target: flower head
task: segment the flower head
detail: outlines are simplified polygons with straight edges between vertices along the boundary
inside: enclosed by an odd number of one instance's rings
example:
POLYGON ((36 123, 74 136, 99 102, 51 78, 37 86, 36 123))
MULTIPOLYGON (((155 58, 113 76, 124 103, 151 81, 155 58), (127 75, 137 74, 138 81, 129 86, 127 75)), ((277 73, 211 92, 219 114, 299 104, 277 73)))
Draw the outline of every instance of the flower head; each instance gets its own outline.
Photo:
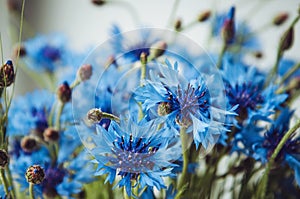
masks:
POLYGON ((118 183, 120 187, 125 186, 128 195, 131 195, 131 187, 138 183, 142 190, 145 186, 154 187, 160 189, 165 187, 162 177, 170 175, 173 166, 173 162, 180 156, 180 149, 179 145, 175 143, 171 144, 169 137, 165 137, 164 129, 158 130, 158 125, 153 120, 149 122, 143 120, 137 123, 133 118, 125 119, 123 118, 120 125, 112 121, 107 131, 99 125, 97 128, 97 134, 94 138, 96 147, 91 151, 95 158, 94 162, 98 163, 98 167, 96 175, 108 174, 107 179, 111 183, 115 180, 116 174, 122 178, 118 183))
POLYGON ((205 149, 210 145, 215 144, 217 138, 225 129, 222 123, 214 121, 213 113, 216 109, 221 114, 226 114, 226 112, 216 108, 211 105, 211 100, 209 90, 200 74, 198 78, 192 79, 188 81, 181 77, 179 75, 177 63, 173 66, 166 60, 167 67, 162 65, 158 65, 159 72, 156 77, 153 73, 151 80, 147 80, 144 85, 136 89, 134 93, 134 98, 139 102, 141 102, 146 113, 158 117, 163 116, 166 120, 169 123, 178 129, 179 126, 187 127, 189 132, 192 131, 194 140, 196 147, 201 143, 205 149), (210 131, 210 127, 215 130, 210 131))

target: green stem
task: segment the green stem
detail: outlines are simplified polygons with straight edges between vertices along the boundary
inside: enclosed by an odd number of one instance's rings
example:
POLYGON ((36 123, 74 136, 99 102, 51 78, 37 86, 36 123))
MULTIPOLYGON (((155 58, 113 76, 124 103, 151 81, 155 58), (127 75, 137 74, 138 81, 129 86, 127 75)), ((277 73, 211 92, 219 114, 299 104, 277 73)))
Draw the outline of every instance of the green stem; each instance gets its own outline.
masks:
POLYGON ((102 112, 102 119, 108 119, 116 121, 116 122, 120 123, 120 118, 112 114, 104 112, 102 112))
POLYGON ((126 187, 124 185, 123 191, 123 195, 124 199, 130 199, 130 198, 127 193, 126 191, 126 187))
POLYGON ((300 63, 296 64, 282 77, 280 84, 281 85, 290 77, 299 69, 300 69, 300 63))
POLYGON ((283 147, 284 145, 290 137, 300 126, 300 119, 283 137, 275 149, 271 157, 270 158, 261 181, 261 186, 260 184, 261 189, 258 192, 258 198, 265 198, 266 194, 266 190, 268 182, 268 176, 272 166, 275 161, 275 159, 283 147))
POLYGON ((224 41, 219 57, 218 60, 217 65, 216 65, 219 70, 222 64, 222 60, 227 49, 227 45, 228 46, 224 41))
POLYGON ((12 199, 16 198, 15 190, 13 184, 13 179, 11 173, 11 172, 8 166, 5 167, 6 172, 8 175, 8 183, 11 188, 11 197, 12 199))
POLYGON ((58 111, 56 117, 56 124, 55 122, 56 126, 56 128, 59 132, 61 127, 60 123, 60 119, 62 118, 60 118, 62 114, 64 107, 65 103, 61 102, 59 102, 58 107, 58 111))
POLYGON ((5 173, 3 168, 0 169, 1 180, 4 187, 5 194, 8 195, 9 193, 9 189, 7 188, 9 188, 7 180, 5 176, 5 173))
POLYGON ((30 199, 35 199, 34 193, 34 189, 32 188, 34 188, 34 184, 33 183, 29 183, 29 189, 30 199))
POLYGON ((172 27, 172 23, 174 22, 175 15, 179 5, 180 0, 175 0, 175 1, 172 8, 170 15, 168 19, 167 26, 168 26, 172 27))
MULTIPOLYGON (((183 164, 182 172, 178 183, 177 186, 177 190, 179 190, 188 183, 188 165, 189 161, 188 152, 189 152, 187 144, 188 144, 188 136, 186 132, 186 127, 181 126, 180 131, 180 137, 182 145, 183 164)), ((179 193, 183 194, 184 193, 179 191, 175 198, 180 198, 180 197, 179 193)))

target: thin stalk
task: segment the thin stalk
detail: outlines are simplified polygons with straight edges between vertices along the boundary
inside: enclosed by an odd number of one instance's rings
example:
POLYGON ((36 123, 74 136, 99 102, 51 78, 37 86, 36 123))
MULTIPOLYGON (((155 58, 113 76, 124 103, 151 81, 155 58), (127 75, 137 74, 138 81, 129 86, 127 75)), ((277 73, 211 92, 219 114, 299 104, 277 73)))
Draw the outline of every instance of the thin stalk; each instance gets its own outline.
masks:
POLYGON ((33 183, 29 183, 29 191, 30 199, 35 199, 34 192, 34 184, 33 183))
POLYGON ((296 64, 282 77, 282 78, 280 82, 280 86, 281 85, 290 77, 299 69, 300 69, 300 63, 296 64))
POLYGON ((7 167, 6 165, 5 170, 8 175, 8 183, 11 188, 11 197, 12 199, 16 198, 16 195, 15 190, 13 184, 13 179, 11 173, 11 172, 8 166, 7 167))
MULTIPOLYGON (((181 126, 180 131, 180 137, 182 145, 183 164, 182 172, 177 185, 177 190, 179 190, 188 183, 188 170, 189 156, 188 152, 189 152, 187 144, 188 142, 188 136, 186 132, 186 127, 181 126)), ((175 198, 180 198, 180 196, 178 193, 175 198)), ((182 191, 181 195, 183 193, 182 191)))
POLYGON ((216 65, 219 70, 222 64, 222 60, 227 49, 227 47, 228 45, 224 42, 222 46, 222 47, 218 60, 217 65, 216 65))
POLYGON ((56 128, 59 132, 61 127, 60 120, 62 118, 60 118, 62 114, 64 107, 65 103, 61 102, 59 102, 58 107, 58 111, 56 117, 56 124, 55 122, 56 126, 56 128))
POLYGON ((7 180, 5 176, 5 173, 3 168, 1 168, 0 171, 1 180, 4 188, 5 194, 8 195, 9 193, 9 186, 7 180))
POLYGON ((172 8, 169 18, 168 17, 167 27, 172 27, 172 23, 174 22, 175 15, 177 11, 179 4, 180 0, 175 0, 175 1, 172 8))
POLYGON ((102 112, 102 119, 108 119, 116 121, 116 122, 120 123, 120 118, 112 114, 104 112, 102 112))
POLYGON ((258 198, 265 198, 268 181, 268 176, 270 172, 272 166, 275 161, 275 157, 276 158, 283 147, 284 145, 290 137, 300 126, 300 119, 283 137, 275 149, 271 157, 270 158, 261 181, 261 186, 260 184, 261 189, 258 192, 258 198))

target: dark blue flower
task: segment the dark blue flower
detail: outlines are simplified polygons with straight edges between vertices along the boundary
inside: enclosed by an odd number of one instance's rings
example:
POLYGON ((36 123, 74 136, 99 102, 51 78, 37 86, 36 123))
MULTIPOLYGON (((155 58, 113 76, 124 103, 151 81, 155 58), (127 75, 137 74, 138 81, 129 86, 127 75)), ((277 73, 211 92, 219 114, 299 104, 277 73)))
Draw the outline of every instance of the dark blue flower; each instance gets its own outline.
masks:
POLYGON ((96 147, 91 151, 95 158, 94 162, 98 164, 96 175, 108 174, 106 181, 113 183, 117 175, 121 177, 121 180, 116 184, 120 187, 125 187, 128 195, 132 195, 131 188, 139 185, 140 190, 146 187, 156 187, 157 189, 166 188, 162 177, 169 176, 174 165, 173 162, 180 157, 180 145, 177 143, 170 145, 168 137, 165 137, 165 129, 158 130, 158 125, 153 120, 149 122, 144 120, 137 122, 132 118, 122 118, 120 125, 112 121, 107 131, 100 126, 97 126, 97 134, 93 138, 96 147))
POLYGON ((179 75, 177 63, 174 64, 174 67, 166 60, 167 67, 163 65, 158 65, 159 73, 151 76, 151 80, 146 80, 144 85, 136 89, 134 93, 134 98, 139 102, 141 102, 143 107, 147 114, 151 114, 155 117, 161 117, 165 118, 167 123, 169 123, 178 129, 180 125, 188 128, 188 133, 193 131, 194 144, 195 142, 197 148, 201 143, 206 150, 211 145, 215 144, 220 134, 227 130, 222 122, 215 120, 214 114, 218 113, 219 115, 234 114, 233 112, 229 112, 216 108, 211 105, 211 100, 209 90, 200 74, 199 74, 198 78, 192 79, 188 81, 179 75))
POLYGON ((255 67, 251 67, 247 66, 242 63, 238 62, 234 62, 231 58, 226 57, 224 60, 223 69, 223 77, 225 84, 225 89, 228 100, 228 102, 231 106, 236 104, 240 105, 237 110, 239 123, 245 120, 249 122, 260 119, 269 120, 268 117, 274 113, 287 98, 287 94, 277 94, 276 91, 279 87, 272 84, 265 88, 264 87, 266 76, 258 71, 255 67))

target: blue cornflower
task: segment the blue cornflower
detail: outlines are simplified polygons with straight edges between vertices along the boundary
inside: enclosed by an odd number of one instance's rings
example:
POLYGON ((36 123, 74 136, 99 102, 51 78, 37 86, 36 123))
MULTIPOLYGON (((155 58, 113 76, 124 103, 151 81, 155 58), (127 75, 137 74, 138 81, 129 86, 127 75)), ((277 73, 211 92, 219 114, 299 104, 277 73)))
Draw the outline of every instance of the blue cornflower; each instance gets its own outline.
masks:
MULTIPOLYGON (((266 130, 260 127, 253 125, 249 125, 240 132, 235 135, 235 139, 234 150, 243 152, 261 162, 266 163, 271 156, 281 140, 286 133, 289 129, 289 123, 293 112, 288 109, 283 109, 278 117, 272 124, 269 130, 266 130)), ((300 152, 299 147, 300 141, 300 137, 296 137, 293 135, 283 146, 275 160, 278 165, 282 165, 287 164, 295 171, 295 178, 298 185, 300 185, 300 152)))
POLYGON ((200 74, 198 78, 192 79, 189 81, 179 76, 177 63, 175 63, 173 68, 170 62, 166 60, 167 67, 162 65, 158 65, 159 72, 157 76, 152 73, 150 80, 146 80, 143 86, 138 87, 134 93, 134 97, 137 101, 142 103, 143 108, 148 115, 152 115, 155 117, 162 117, 166 119, 166 122, 178 129, 180 125, 187 127, 188 133, 192 131, 195 145, 198 147, 200 143, 206 148, 215 143, 219 135, 227 130, 222 122, 215 120, 215 114, 221 115, 234 114, 234 113, 225 111, 212 106, 210 94, 208 88, 205 83, 200 74))
POLYGON ((141 189, 145 188, 147 186, 151 188, 155 187, 159 190, 166 187, 162 178, 162 177, 171 175, 171 171, 174 165, 172 162, 179 158, 181 149, 179 143, 170 142, 163 129, 158 130, 158 124, 153 120, 149 122, 142 120, 139 122, 132 118, 122 118, 120 125, 113 121, 111 123, 107 131, 99 125, 97 127, 97 134, 93 138, 96 147, 91 151, 95 158, 94 162, 98 164, 96 175, 108 174, 106 180, 111 183, 115 180, 116 176, 120 176, 121 180, 116 184, 120 187, 125 187, 128 195, 132 195, 131 188, 137 186, 141 189))
MULTIPOLYGON (((9 112, 8 135, 12 136, 17 135, 27 135, 33 132, 41 136, 45 129, 49 127, 49 119, 51 112, 52 107, 55 101, 55 94, 45 90, 36 90, 31 93, 27 93, 25 96, 21 96, 13 100, 11 107, 9 112)), ((61 119, 63 122, 63 124, 68 121, 68 122, 72 122, 71 104, 66 104, 65 108, 62 115, 61 119)), ((53 116, 52 120, 55 121, 55 117, 53 116)), ((54 113, 55 116, 55 110, 54 113)))
POLYGON ((83 151, 78 154, 73 153, 81 144, 79 137, 77 136, 75 127, 71 127, 66 131, 60 133, 61 138, 59 142, 59 148, 60 148, 57 161, 55 161, 46 148, 42 147, 38 151, 28 154, 21 152, 19 157, 13 157, 10 165, 15 177, 15 179, 20 185, 21 190, 28 188, 28 184, 24 176, 24 174, 27 168, 32 165, 37 164, 44 168, 45 172, 45 178, 42 183, 34 186, 35 191, 35 195, 42 197, 44 195, 50 197, 54 197, 58 195, 70 197, 72 194, 76 194, 80 192, 84 183, 90 183, 93 179, 93 172, 92 165, 88 164, 90 161, 86 152, 83 151))
MULTIPOLYGON (((239 46, 245 49, 252 50, 259 50, 260 48, 260 43, 258 39, 255 35, 251 29, 245 22, 241 21, 235 20, 235 35, 232 41, 232 44, 235 45, 239 46)), ((217 13, 212 19, 212 26, 211 33, 213 37, 222 39, 221 38, 221 32, 224 22, 230 18, 232 14, 232 8, 231 8, 228 13, 217 13)), ((235 53, 240 54, 239 52, 235 52, 235 53)), ((234 48, 231 49, 234 50, 234 48)))
POLYGON ((49 71, 47 72, 52 72, 60 65, 65 65, 64 60, 67 56, 67 50, 65 44, 67 39, 63 36, 58 34, 53 34, 49 35, 38 35, 33 38, 28 40, 24 42, 24 46, 26 51, 26 55, 25 60, 29 68, 35 71, 40 72, 49 71))
POLYGON ((265 75, 257 71, 256 67, 249 67, 239 62, 234 62, 229 58, 225 58, 223 66, 223 77, 225 85, 225 89, 228 101, 231 106, 236 104, 240 105, 237 110, 239 123, 245 120, 249 122, 260 119, 267 120, 270 115, 274 113, 287 98, 287 94, 276 94, 276 90, 278 89, 278 86, 272 84, 264 88, 264 85, 266 77, 265 75))
POLYGON ((154 43, 158 41, 158 38, 153 37, 153 35, 151 35, 151 31, 148 29, 142 29, 137 33, 138 35, 129 36, 125 34, 121 34, 122 31, 120 29, 116 24, 112 28, 111 33, 115 37, 111 40, 111 44, 115 52, 114 51, 115 56, 119 58, 117 61, 121 61, 123 63, 132 63, 141 59, 140 58, 141 53, 146 53, 146 55, 149 55, 151 45, 156 44, 154 43))

